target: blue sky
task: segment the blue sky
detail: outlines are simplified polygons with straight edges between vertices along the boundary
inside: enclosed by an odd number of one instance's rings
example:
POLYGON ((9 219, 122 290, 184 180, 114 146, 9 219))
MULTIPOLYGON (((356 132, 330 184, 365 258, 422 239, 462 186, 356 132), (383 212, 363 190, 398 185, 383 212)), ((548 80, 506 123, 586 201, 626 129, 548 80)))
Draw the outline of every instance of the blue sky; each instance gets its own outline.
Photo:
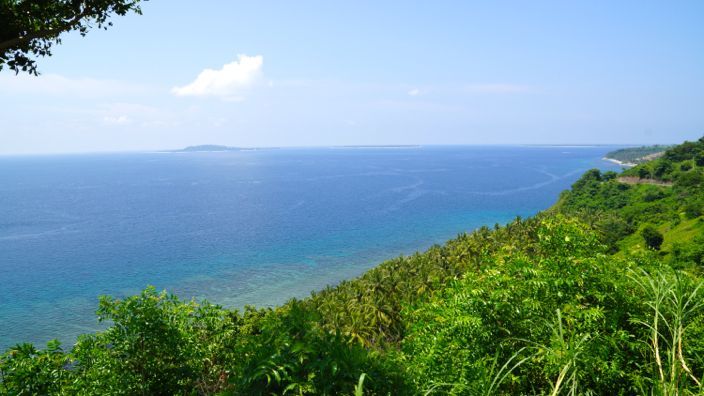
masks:
POLYGON ((704 136, 704 2, 700 1, 556 1, 430 2, 372 1, 338 2, 322 1, 270 2, 151 0, 143 5, 144 15, 115 18, 113 29, 91 32, 85 38, 68 34, 51 58, 40 59, 41 77, 16 76, 6 71, 0 73, 0 154, 169 149, 207 143, 240 146, 315 146, 361 144, 611 144, 670 143, 704 136))

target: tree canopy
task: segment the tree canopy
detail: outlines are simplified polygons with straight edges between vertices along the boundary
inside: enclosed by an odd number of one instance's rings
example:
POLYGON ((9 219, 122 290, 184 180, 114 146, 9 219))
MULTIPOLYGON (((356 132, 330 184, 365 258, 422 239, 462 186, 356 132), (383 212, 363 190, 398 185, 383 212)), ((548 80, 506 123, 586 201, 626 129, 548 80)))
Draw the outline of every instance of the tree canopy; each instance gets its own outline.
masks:
POLYGON ((0 0, 0 70, 7 68, 17 73, 24 72, 38 76, 37 57, 51 56, 52 45, 61 43, 61 34, 77 30, 83 37, 93 28, 106 29, 113 24, 108 19, 113 15, 123 16, 131 12, 141 14, 140 0, 0 0))

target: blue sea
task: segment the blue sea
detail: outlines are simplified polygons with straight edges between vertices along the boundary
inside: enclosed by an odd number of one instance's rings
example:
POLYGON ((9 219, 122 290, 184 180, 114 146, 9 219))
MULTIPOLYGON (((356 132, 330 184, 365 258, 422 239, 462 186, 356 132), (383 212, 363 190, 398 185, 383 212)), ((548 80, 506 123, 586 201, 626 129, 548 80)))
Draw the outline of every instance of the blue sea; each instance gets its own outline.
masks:
POLYGON ((19 342, 43 344, 56 337, 70 347, 78 334, 99 329, 95 314, 98 295, 128 296, 150 284, 188 298, 206 299, 229 307, 272 306, 357 275, 386 259, 415 252, 481 226, 507 222, 517 216, 529 216, 549 207, 587 168, 619 170, 616 166, 600 159, 613 147, 486 146, 280 149, 232 152, 154 153, 0 157, 0 350, 19 342))

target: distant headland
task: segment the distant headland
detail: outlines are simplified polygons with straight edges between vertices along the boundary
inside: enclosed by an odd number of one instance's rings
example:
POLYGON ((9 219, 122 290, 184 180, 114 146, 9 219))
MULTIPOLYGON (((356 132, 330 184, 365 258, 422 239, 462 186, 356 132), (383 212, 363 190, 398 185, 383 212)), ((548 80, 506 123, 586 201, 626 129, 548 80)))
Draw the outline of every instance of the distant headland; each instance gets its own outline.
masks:
POLYGON ((653 146, 630 147, 609 152, 605 155, 604 159, 626 167, 633 167, 639 164, 656 159, 663 155, 665 151, 674 146, 670 145, 651 145, 653 146))

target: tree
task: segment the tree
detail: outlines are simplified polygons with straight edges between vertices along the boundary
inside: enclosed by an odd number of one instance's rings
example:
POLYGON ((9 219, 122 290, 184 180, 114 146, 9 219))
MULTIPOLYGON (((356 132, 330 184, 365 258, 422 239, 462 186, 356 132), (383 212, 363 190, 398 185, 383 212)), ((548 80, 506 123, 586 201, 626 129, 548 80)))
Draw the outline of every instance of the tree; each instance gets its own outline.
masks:
POLYGON ((648 225, 642 229, 641 234, 644 239, 646 246, 652 249, 656 250, 660 250, 662 244, 664 239, 662 234, 652 225, 648 225))
POLYGON ((661 179, 665 177, 668 173, 672 171, 673 167, 671 162, 665 159, 661 159, 657 165, 655 167, 654 172, 654 176, 659 179, 661 179))
POLYGON ((0 0, 0 70, 6 67, 18 73, 21 71, 38 76, 36 57, 51 56, 52 45, 61 43, 61 34, 71 31, 77 31, 84 37, 91 28, 96 26, 101 30, 113 25, 108 19, 112 14, 123 16, 130 12, 141 14, 139 0, 0 0))
POLYGON ((704 166, 704 152, 699 152, 695 157, 695 162, 697 166, 704 166))
POLYGON ((613 180, 617 178, 619 174, 613 171, 608 171, 603 173, 602 178, 605 181, 613 180))

